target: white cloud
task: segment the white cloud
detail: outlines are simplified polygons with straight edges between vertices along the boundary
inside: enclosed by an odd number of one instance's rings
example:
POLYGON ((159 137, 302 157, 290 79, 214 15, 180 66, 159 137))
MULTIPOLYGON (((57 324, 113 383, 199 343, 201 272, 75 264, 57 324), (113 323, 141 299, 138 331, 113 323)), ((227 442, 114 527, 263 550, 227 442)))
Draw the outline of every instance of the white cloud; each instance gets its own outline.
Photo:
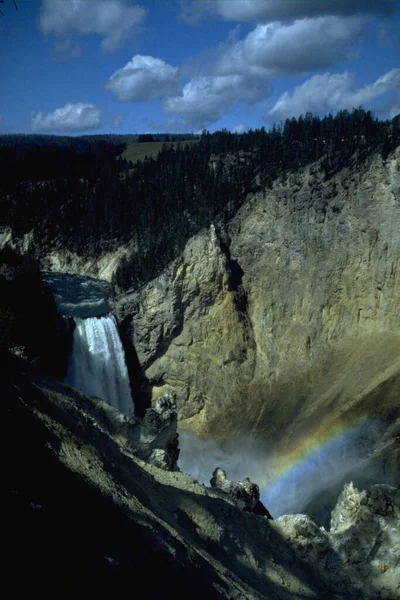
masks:
POLYGON ((201 2, 195 1, 183 3, 183 11, 180 18, 189 23, 196 22, 204 16, 215 14, 228 21, 257 21, 267 23, 312 17, 332 15, 341 16, 348 16, 358 14, 390 14, 395 8, 397 0, 300 0, 290 2, 286 0, 202 0, 201 2))
POLYGON ((33 131, 56 132, 78 132, 92 130, 101 127, 102 123, 101 112, 95 105, 84 103, 67 103, 64 107, 58 108, 47 114, 40 111, 32 113, 31 118, 31 127, 33 131))
POLYGON ((366 103, 386 93, 400 88, 400 68, 391 70, 380 77, 373 83, 357 89, 353 89, 353 75, 347 72, 336 74, 325 73, 320 75, 315 75, 294 89, 293 93, 285 92, 268 112, 268 116, 275 118, 296 117, 308 111, 320 115, 343 109, 350 109, 366 103))
POLYGON ((64 37, 72 33, 76 33, 82 35, 97 34, 103 37, 101 44, 102 48, 105 52, 113 52, 134 35, 138 27, 146 16, 147 12, 143 7, 130 5, 124 0, 103 0, 99 1, 89 0, 43 0, 40 17, 40 27, 45 34, 51 34, 64 37))
POLYGON ((322 68, 326 68, 339 60, 346 58, 350 54, 352 45, 361 33, 364 25, 364 20, 356 17, 345 19, 334 17, 319 17, 314 19, 302 19, 289 24, 260 24, 247 35, 245 39, 235 44, 224 53, 214 67, 215 71, 220 74, 249 73, 271 77, 302 72, 307 72, 322 68))
POLYGON ((106 88, 114 93, 120 101, 147 101, 166 96, 172 96, 180 93, 180 89, 178 73, 178 68, 171 66, 160 59, 149 56, 136 55, 122 68, 117 70, 110 78, 106 84, 106 88))
POLYGON ((271 87, 268 81, 264 78, 257 78, 252 76, 238 75, 220 75, 214 76, 200 75, 193 78, 183 86, 182 95, 168 99, 164 104, 164 110, 168 113, 175 113, 183 120, 186 126, 200 129, 211 123, 218 121, 224 112, 229 111, 237 102, 253 103, 270 93, 271 87))
POLYGON ((122 128, 122 124, 124 117, 124 115, 123 114, 119 114, 115 116, 112 121, 112 128, 115 129, 120 129, 122 128))

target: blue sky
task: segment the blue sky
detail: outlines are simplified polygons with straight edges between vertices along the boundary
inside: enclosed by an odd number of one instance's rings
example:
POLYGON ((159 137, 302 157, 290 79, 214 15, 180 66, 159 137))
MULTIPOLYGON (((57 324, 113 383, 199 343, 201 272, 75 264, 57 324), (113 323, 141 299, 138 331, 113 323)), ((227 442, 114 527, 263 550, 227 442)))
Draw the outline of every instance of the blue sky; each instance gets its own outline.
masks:
POLYGON ((148 0, 140 3, 128 0, 17 0, 18 13, 11 0, 5 0, 0 18, 0 133, 21 132, 76 134, 90 133, 185 132, 226 128, 239 131, 264 126, 310 111, 320 115, 359 105, 373 109, 379 118, 389 118, 400 112, 400 0, 148 0))

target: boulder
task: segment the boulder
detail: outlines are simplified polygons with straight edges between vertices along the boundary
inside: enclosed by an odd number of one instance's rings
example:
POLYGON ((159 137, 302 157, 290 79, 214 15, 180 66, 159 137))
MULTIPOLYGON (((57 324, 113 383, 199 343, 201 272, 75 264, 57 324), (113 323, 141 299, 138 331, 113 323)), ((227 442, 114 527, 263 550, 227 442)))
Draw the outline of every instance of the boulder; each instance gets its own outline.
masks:
POLYGON ((260 495, 259 486, 246 478, 242 481, 238 482, 227 479, 226 472, 219 467, 214 470, 210 483, 211 487, 220 489, 231 497, 239 508, 246 511, 260 516, 264 516, 268 519, 272 519, 272 516, 260 500, 260 495))
POLYGON ((139 445, 135 450, 135 454, 141 458, 161 468, 168 470, 177 470, 177 462, 179 458, 179 446, 177 428, 177 418, 176 401, 175 396, 168 390, 163 393, 152 407, 147 409, 144 418, 140 420, 138 425, 140 429, 139 445))

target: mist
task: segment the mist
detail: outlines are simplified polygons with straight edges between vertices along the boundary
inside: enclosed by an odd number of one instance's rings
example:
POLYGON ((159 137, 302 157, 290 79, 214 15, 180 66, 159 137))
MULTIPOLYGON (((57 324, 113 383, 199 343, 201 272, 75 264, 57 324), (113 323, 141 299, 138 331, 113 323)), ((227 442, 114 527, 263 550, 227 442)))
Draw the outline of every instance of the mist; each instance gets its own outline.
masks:
POLYGON ((241 480, 247 476, 260 487, 261 500, 275 518, 285 514, 307 513, 320 525, 329 526, 330 514, 345 483, 351 481, 363 487, 378 483, 387 483, 383 461, 370 461, 372 454, 382 438, 384 426, 378 422, 366 421, 358 425, 339 433, 331 440, 302 454, 300 446, 289 454, 279 453, 273 448, 268 448, 263 439, 254 439, 244 436, 221 442, 197 438, 186 432, 180 432, 180 457, 178 465, 182 471, 188 473, 201 483, 209 485, 213 470, 217 467, 224 469, 231 480, 241 480))

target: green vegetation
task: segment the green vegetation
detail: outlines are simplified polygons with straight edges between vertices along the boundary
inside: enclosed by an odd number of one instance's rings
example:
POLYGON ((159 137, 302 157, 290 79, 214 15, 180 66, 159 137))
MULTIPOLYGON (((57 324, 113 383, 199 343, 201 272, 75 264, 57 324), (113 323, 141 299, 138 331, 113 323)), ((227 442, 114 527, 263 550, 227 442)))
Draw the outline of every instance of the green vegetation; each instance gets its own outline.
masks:
POLYGON ((196 140, 185 140, 187 141, 169 142, 156 141, 154 142, 142 142, 129 144, 122 154, 121 157, 126 160, 130 161, 134 164, 147 158, 156 158, 161 151, 164 145, 168 148, 177 148, 179 143, 182 147, 196 143, 196 140))
POLYGON ((18 238, 33 230, 35 249, 39 255, 55 249, 68 249, 84 256, 98 256, 103 250, 112 250, 120 244, 131 244, 135 250, 122 261, 115 278, 116 288, 125 289, 143 284, 154 277, 181 252, 190 236, 213 222, 218 226, 227 221, 241 205, 248 194, 259 188, 272 185, 273 181, 310 163, 318 161, 320 170, 327 179, 347 165, 361 164, 371 153, 379 151, 384 158, 400 143, 400 117, 380 123, 369 111, 360 108, 320 118, 308 113, 303 117, 289 119, 267 131, 263 128, 239 134, 223 130, 211 134, 205 130, 197 142, 178 143, 149 142, 144 139, 133 146, 144 155, 148 147, 155 148, 155 157, 136 158, 135 167, 122 155, 125 146, 108 143, 104 140, 73 142, 79 145, 35 145, 20 138, 17 145, 0 145, 0 177, 2 184, 0 195, 0 226, 9 226, 18 238))

